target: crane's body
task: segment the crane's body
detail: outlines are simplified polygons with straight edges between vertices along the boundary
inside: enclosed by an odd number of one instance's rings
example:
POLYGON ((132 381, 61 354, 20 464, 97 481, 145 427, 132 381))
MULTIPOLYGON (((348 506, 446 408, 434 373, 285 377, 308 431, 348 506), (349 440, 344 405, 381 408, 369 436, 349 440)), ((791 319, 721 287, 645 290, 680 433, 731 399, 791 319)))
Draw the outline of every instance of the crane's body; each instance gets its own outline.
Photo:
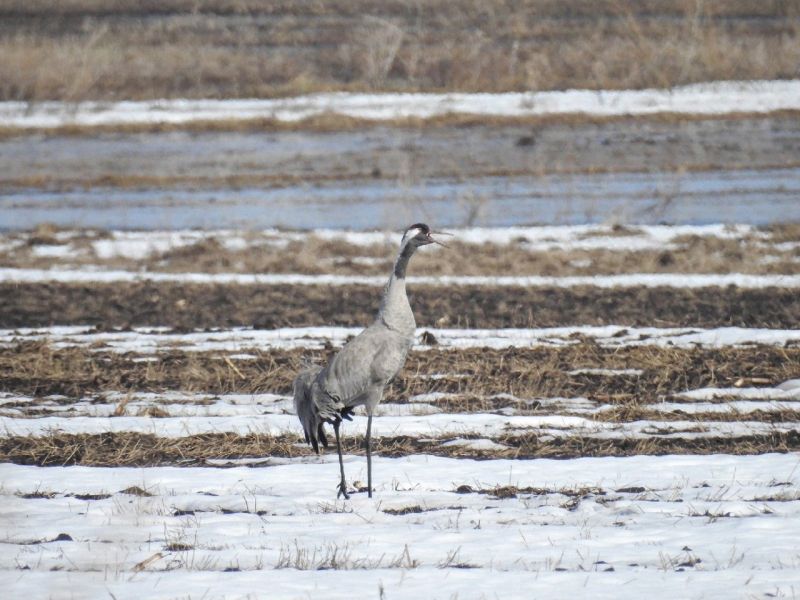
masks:
POLYGON ((318 454, 320 444, 328 446, 323 426, 330 423, 334 428, 339 456, 341 478, 338 492, 347 498, 339 434, 339 429, 342 419, 350 419, 354 407, 364 406, 368 417, 366 443, 368 467, 368 495, 372 496, 370 437, 373 412, 381 400, 386 386, 402 368, 414 340, 416 322, 406 293, 405 274, 407 265, 416 248, 431 243, 441 243, 431 237, 430 229, 425 224, 416 224, 406 230, 392 273, 384 290, 376 320, 343 347, 326 366, 310 368, 301 372, 294 381, 294 404, 305 433, 306 440, 318 454))

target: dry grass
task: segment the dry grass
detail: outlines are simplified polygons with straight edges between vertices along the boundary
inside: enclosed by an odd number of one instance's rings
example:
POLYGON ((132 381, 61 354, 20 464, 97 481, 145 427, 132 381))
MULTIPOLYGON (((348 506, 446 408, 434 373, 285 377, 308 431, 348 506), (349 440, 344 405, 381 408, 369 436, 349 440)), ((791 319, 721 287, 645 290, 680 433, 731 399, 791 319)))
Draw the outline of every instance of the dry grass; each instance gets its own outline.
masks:
MULTIPOLYGON (((670 247, 632 251, 616 249, 532 248, 523 235, 509 244, 484 243, 479 246, 459 242, 457 235, 449 241, 450 251, 422 252, 415 257, 413 275, 528 275, 561 276, 633 273, 711 273, 794 274, 800 271, 800 224, 785 224, 758 233, 729 239, 712 236, 681 236, 674 239, 670 247)), ((225 236, 218 237, 211 233, 194 244, 156 253, 142 260, 119 256, 100 258, 95 254, 92 244, 109 233, 87 230, 58 241, 55 227, 44 225, 33 232, 15 232, 4 235, 2 240, 17 245, 0 251, 0 266, 17 268, 57 268, 60 263, 136 271, 226 273, 285 273, 363 275, 385 275, 390 269, 395 253, 394 245, 355 246, 341 240, 325 240, 312 235, 288 242, 285 247, 274 244, 275 238, 254 233, 240 232, 247 245, 240 249, 227 249, 225 236), (62 245, 71 251, 63 259, 36 254, 39 245, 62 245)), ((634 236, 637 231, 624 227, 602 229, 592 236, 634 236)))
MULTIPOLYGON (((384 400, 391 402, 407 401, 409 396, 436 391, 458 395, 437 402, 445 411, 495 411, 504 401, 490 398, 494 394, 510 394, 522 398, 584 396, 602 403, 620 404, 621 409, 631 410, 641 403, 650 403, 664 395, 702 387, 732 387, 739 378, 757 378, 772 385, 800 376, 800 349, 765 346, 713 349, 680 349, 649 346, 604 348, 589 342, 563 347, 412 351, 402 372, 389 387, 384 400), (642 369, 640 376, 615 376, 569 373, 577 368, 642 369)), ((133 362, 129 356, 74 348, 55 351, 44 343, 25 343, 0 350, 0 391, 42 396, 60 393, 69 397, 96 396, 108 391, 129 392, 176 390, 214 394, 272 392, 290 394, 292 381, 305 357, 324 361, 333 350, 312 352, 302 350, 258 352, 256 360, 240 361, 234 368, 216 354, 172 352, 160 355, 157 362, 133 362)))
POLYGON ((798 8, 794 2, 745 0, 721 3, 693 0, 641 1, 531 0, 521 3, 460 1, 386 2, 367 0, 310 3, 293 0, 279 4, 225 1, 152 3, 75 1, 54 6, 46 2, 25 3, 14 0, 0 7, 4 23, 0 30, 0 98, 33 101, 47 99, 194 97, 261 97, 329 90, 492 91, 533 89, 661 87, 715 79, 770 79, 795 77, 800 52, 798 8))
MULTIPOLYGON (((0 439, 0 462, 46 466, 68 465, 111 466, 206 465, 209 459, 264 457, 293 457, 310 455, 313 451, 297 444, 299 438, 292 436, 277 437, 260 435, 210 434, 188 436, 175 439, 140 433, 106 433, 78 435, 55 434, 39 437, 7 437, 0 439)), ((656 437, 642 440, 606 440, 576 436, 542 440, 534 433, 529 434, 500 436, 495 440, 509 446, 508 450, 490 452, 457 446, 441 446, 448 439, 402 437, 373 439, 373 451, 383 456, 398 457, 421 453, 458 458, 515 458, 520 459, 551 458, 564 459, 592 456, 623 456, 679 454, 758 454, 772 452, 795 452, 800 450, 800 434, 794 432, 698 439, 663 438, 656 437)), ((343 436, 343 451, 352 454, 362 454, 363 438, 343 436)), ((509 488, 481 491, 492 495, 513 493, 509 488)), ((519 493, 536 493, 536 490, 519 490, 519 493)))

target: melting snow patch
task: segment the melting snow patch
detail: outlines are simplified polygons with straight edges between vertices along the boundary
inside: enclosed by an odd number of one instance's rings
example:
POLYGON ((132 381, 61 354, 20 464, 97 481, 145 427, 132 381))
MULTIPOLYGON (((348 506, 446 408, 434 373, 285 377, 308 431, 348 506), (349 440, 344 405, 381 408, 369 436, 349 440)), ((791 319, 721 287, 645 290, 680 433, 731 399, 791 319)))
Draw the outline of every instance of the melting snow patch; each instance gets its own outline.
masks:
MULTIPOLYGON (((24 328, 0 330, 0 345, 10 346, 21 341, 46 340, 55 347, 87 346, 97 350, 127 353, 148 354, 178 350, 185 352, 228 352, 240 355, 244 350, 276 348, 322 348, 328 345, 341 346, 351 337, 359 333, 362 328, 326 327, 309 327, 262 330, 239 328, 217 331, 174 334, 148 328, 136 328, 132 331, 97 332, 91 327, 71 326, 70 327, 24 328)), ((418 329, 417 340, 427 330, 438 340, 438 348, 496 348, 578 345, 583 338, 592 338, 599 346, 611 347, 653 345, 685 348, 698 347, 723 347, 756 344, 782 345, 800 341, 800 330, 779 330, 729 327, 704 330, 693 328, 620 327, 611 325, 521 329, 418 329)), ((413 348, 419 351, 430 351, 432 347, 418 343, 413 348)), ((635 375, 631 370, 624 370, 624 375, 635 375)), ((418 401, 434 399, 421 397, 418 401)))
POLYGON ((56 245, 44 244, 32 246, 31 252, 35 257, 48 258, 60 258, 71 257, 75 255, 76 251, 70 244, 58 244, 56 245))
POLYGON ((665 89, 623 90, 616 91, 586 90, 505 93, 373 94, 339 92, 278 99, 206 100, 181 99, 140 101, 63 103, 50 101, 33 104, 13 101, 0 103, 0 125, 7 127, 41 128, 75 125, 87 126, 156 123, 186 123, 201 120, 275 119, 281 121, 297 121, 328 113, 377 121, 404 118, 428 118, 448 114, 466 114, 517 117, 564 114, 615 115, 641 115, 663 113, 719 115, 744 112, 767 113, 772 111, 800 109, 800 81, 786 81, 712 82, 665 89))
POLYGON ((496 442, 490 439, 485 438, 471 439, 456 438, 456 439, 442 443, 441 446, 446 447, 462 447, 474 450, 494 451, 497 450, 507 450, 508 446, 496 442))
POLYGON ((613 376, 637 376, 642 374, 644 370, 638 369, 615 369, 593 368, 581 368, 566 372, 570 375, 590 375, 613 376))
MULTIPOLYGON (((603 288, 650 287, 698 288, 734 286, 749 289, 770 287, 793 288, 800 287, 800 275, 755 275, 736 273, 720 274, 650 273, 631 273, 627 274, 584 276, 463 276, 453 275, 431 276, 415 276, 407 278, 410 284, 432 286, 550 287, 567 288, 582 286, 591 286, 603 288)), ((231 273, 172 273, 168 272, 68 269, 27 269, 1 268, 0 273, 0 282, 39 283, 53 282, 76 283, 117 283, 145 281, 201 284, 270 285, 323 285, 334 286, 359 285, 382 287, 386 282, 386 276, 320 274, 316 275, 283 273, 263 274, 231 273)))
POLYGON ((777 389, 788 391, 800 390, 800 379, 791 379, 793 380, 788 380, 778 385, 777 389))
POLYGON ((785 402, 742 400, 721 403, 717 402, 693 402, 689 403, 667 402, 645 405, 641 408, 668 413, 680 412, 688 414, 711 413, 725 414, 730 413, 749 413, 758 411, 763 412, 780 412, 786 410, 797 411, 800 407, 800 402, 785 402))
POLYGON ((780 400, 780 399, 791 400, 800 400, 800 386, 796 387, 782 388, 780 386, 776 388, 765 387, 761 388, 748 387, 736 388, 704 388, 683 392, 675 395, 683 398, 695 400, 700 400, 729 397, 747 399, 780 400))

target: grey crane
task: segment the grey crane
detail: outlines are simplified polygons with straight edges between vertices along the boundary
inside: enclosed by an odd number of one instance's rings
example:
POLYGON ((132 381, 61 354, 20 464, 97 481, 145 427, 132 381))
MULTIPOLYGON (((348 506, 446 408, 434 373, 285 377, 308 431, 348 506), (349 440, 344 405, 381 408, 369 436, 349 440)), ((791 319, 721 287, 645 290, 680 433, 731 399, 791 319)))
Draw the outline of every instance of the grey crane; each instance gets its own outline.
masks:
POLYGON ((418 223, 409 227, 404 233, 391 275, 384 289, 380 307, 375 321, 341 348, 326 366, 308 368, 300 372, 294 381, 294 405, 305 434, 305 440, 319 454, 319 444, 328 447, 324 424, 333 425, 339 459, 340 475, 337 497, 349 498, 346 487, 339 430, 343 419, 352 420, 353 408, 364 405, 368 416, 366 433, 367 481, 368 496, 372 498, 371 433, 373 411, 381 400, 385 387, 400 370, 413 343, 416 324, 406 292, 405 274, 408 263, 417 248, 433 243, 446 246, 434 237, 428 225, 418 223))

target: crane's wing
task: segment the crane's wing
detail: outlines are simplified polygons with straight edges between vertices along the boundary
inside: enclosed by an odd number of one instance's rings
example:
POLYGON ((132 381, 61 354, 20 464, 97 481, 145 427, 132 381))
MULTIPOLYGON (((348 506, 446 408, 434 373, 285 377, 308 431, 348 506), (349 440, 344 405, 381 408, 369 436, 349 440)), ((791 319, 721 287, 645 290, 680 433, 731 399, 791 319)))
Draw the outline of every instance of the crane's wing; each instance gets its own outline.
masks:
POLYGON ((345 406, 363 403, 363 398, 370 393, 380 393, 385 385, 395 376, 402 366, 411 342, 378 322, 363 331, 340 350, 326 368, 321 377, 322 387, 327 393, 345 406))

